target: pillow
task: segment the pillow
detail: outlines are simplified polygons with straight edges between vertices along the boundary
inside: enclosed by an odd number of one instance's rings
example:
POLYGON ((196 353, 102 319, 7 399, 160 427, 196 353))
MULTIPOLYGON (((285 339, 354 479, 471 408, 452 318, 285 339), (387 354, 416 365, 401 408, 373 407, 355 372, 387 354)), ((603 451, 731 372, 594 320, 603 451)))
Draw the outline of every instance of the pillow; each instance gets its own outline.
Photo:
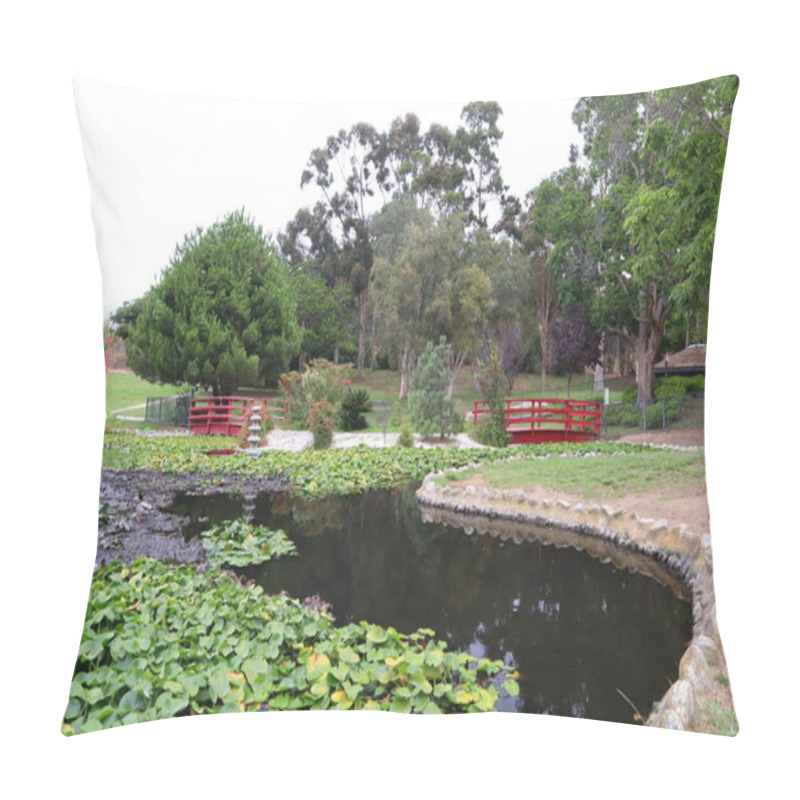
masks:
POLYGON ((368 709, 415 713, 514 711, 734 735, 738 729, 716 616, 704 462, 704 384, 710 272, 724 161, 738 78, 731 75, 687 86, 628 95, 533 102, 442 104, 287 104, 151 93, 76 78, 75 98, 89 177, 104 295, 107 409, 96 566, 62 730, 68 736, 148 720, 232 711, 368 709))

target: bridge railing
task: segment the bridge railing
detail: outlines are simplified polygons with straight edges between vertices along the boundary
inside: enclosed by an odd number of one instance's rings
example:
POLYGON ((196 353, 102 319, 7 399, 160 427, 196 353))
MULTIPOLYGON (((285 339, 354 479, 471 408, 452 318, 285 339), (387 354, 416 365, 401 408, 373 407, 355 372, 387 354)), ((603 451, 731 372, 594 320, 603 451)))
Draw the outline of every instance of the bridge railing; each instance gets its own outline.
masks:
POLYGON ((275 419, 285 419, 288 409, 288 401, 279 399, 250 397, 226 396, 214 397, 196 398, 191 401, 189 412, 189 426, 192 433, 207 434, 238 435, 252 406, 258 405, 275 419))
MULTIPOLYGON (((603 420, 603 406, 600 402, 567 399, 563 398, 506 398, 505 403, 505 413, 506 429, 510 432, 529 430, 551 430, 599 435, 603 420)), ((489 409, 484 401, 476 400, 473 404, 473 421, 477 424, 480 416, 489 413, 489 409)))

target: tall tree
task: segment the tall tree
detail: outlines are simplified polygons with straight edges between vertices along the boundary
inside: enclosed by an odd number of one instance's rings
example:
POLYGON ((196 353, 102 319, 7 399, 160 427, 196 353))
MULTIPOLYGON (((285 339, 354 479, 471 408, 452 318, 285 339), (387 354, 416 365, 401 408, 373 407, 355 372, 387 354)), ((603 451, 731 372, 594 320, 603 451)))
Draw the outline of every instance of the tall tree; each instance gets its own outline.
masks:
POLYGON ((497 148, 502 135, 498 122, 502 112, 500 105, 493 101, 475 101, 464 106, 461 116, 464 124, 457 129, 454 139, 453 149, 464 166, 465 175, 463 192, 466 200, 470 220, 480 227, 486 228, 488 224, 487 205, 490 199, 494 198, 499 202, 507 187, 503 184, 497 148))
POLYGON ((550 349, 550 327, 559 307, 573 306, 590 301, 592 274, 597 258, 597 241, 594 209, 592 205, 591 185, 586 175, 574 162, 546 179, 526 195, 527 205, 520 213, 520 222, 507 226, 527 257, 538 331, 542 391, 545 390, 546 372, 551 362, 550 349))
POLYGON ((374 126, 361 122, 328 138, 325 146, 312 151, 306 168, 301 175, 301 187, 313 183, 321 192, 324 200, 315 217, 324 225, 327 257, 334 263, 342 278, 346 277, 355 300, 358 313, 358 350, 357 363, 359 380, 364 378, 367 319, 367 291, 373 263, 373 255, 368 223, 370 200, 378 193, 384 195, 391 188, 386 165, 386 148, 374 126))
POLYGON ((733 103, 738 86, 738 78, 730 76, 693 85, 612 100, 605 98, 583 98, 576 107, 574 118, 584 135, 585 149, 593 170, 602 251, 598 276, 602 289, 597 302, 609 328, 633 344, 637 362, 638 404, 647 406, 653 398, 653 367, 660 354, 667 323, 671 318, 685 326, 690 319, 705 319, 716 216, 733 103))
POLYGON ((410 223, 404 228, 403 242, 393 262, 381 259, 376 264, 373 289, 375 307, 388 331, 388 337, 396 347, 401 380, 399 399, 407 398, 410 388, 410 381, 417 358, 425 342, 452 331, 453 317, 454 282, 458 274, 465 266, 463 249, 464 221, 458 214, 445 217, 436 222, 429 214, 425 213, 420 221, 410 223))
POLYGON ((349 302, 349 290, 346 285, 340 284, 331 289, 323 277, 308 271, 298 270, 291 275, 291 287, 297 303, 297 316, 302 334, 298 368, 301 372, 307 359, 331 358, 337 351, 348 330, 348 322, 352 309, 349 302))
POLYGON ((206 229, 199 228, 185 237, 158 282, 144 296, 129 307, 124 323, 128 361, 134 372, 145 379, 167 383, 194 383, 212 387, 215 395, 232 394, 240 384, 274 381, 298 351, 301 337, 296 317, 296 306, 285 267, 272 244, 244 211, 237 211, 206 229))

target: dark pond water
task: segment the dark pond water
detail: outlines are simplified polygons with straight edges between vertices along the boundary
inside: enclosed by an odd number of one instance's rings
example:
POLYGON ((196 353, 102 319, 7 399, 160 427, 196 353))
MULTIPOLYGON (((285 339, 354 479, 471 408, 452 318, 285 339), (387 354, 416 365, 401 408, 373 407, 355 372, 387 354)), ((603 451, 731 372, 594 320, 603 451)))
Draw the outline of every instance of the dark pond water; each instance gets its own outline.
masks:
MULTIPOLYGON (((394 490, 309 502, 290 498, 284 494, 259 496, 249 502, 253 522, 284 530, 296 544, 298 555, 240 571, 272 593, 284 591, 296 598, 317 595, 328 603, 340 623, 366 620, 409 633, 420 627, 431 628, 454 649, 501 660, 520 671, 520 697, 501 696, 498 709, 633 723, 634 711, 620 691, 645 715, 677 677, 678 662, 691 637, 690 605, 650 577, 615 568, 572 548, 557 548, 536 542, 512 543, 438 524, 424 523, 411 490, 394 490)), ((243 499, 235 496, 197 497, 179 496, 173 510, 193 518, 186 532, 191 537, 212 523, 243 516, 243 499)))

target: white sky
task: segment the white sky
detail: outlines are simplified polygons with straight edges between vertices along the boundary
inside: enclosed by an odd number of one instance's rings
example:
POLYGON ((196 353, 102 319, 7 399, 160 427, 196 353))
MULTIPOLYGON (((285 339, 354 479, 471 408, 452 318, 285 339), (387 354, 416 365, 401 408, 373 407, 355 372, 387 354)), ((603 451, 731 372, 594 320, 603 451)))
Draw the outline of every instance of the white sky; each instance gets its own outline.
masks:
MULTIPOLYGON (((75 93, 92 191, 92 210, 103 277, 104 313, 143 294, 158 278, 185 234, 199 226, 205 227, 241 206, 271 235, 281 231, 300 207, 313 204, 319 196, 313 186, 300 189, 300 177, 312 149, 324 145, 328 136, 359 121, 369 122, 379 130, 386 130, 393 119, 410 111, 418 115, 423 132, 435 121, 454 130, 460 123, 460 112, 466 101, 443 104, 406 102, 332 103, 283 103, 159 93, 123 88, 88 79, 75 79, 75 93)), ((523 102, 498 99, 504 111, 499 123, 504 135, 498 148, 504 180, 520 198, 549 174, 567 164, 570 143, 581 142, 570 116, 577 98, 523 102)))

